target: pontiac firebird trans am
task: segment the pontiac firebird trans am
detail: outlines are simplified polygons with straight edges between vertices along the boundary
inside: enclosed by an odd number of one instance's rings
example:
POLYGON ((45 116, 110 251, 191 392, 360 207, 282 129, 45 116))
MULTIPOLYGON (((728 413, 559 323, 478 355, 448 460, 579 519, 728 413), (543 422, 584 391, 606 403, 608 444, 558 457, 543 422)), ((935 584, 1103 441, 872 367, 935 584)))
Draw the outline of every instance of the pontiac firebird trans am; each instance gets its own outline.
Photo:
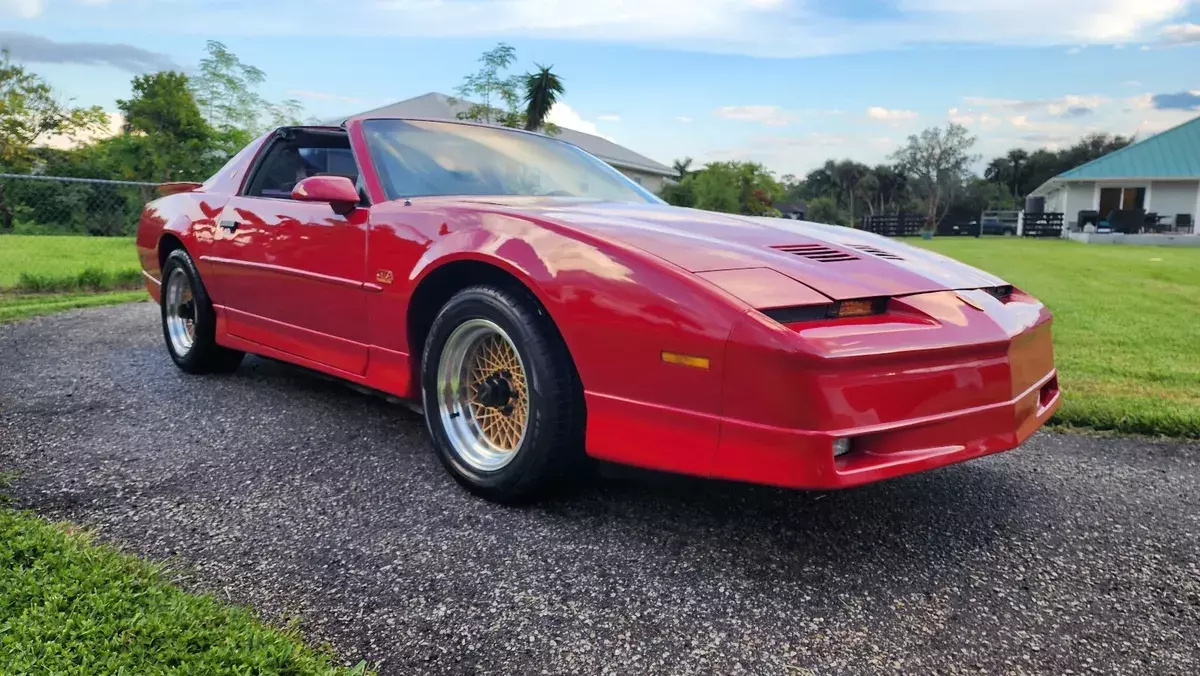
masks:
POLYGON ((206 182, 164 184, 139 221, 137 244, 148 290, 161 307, 162 329, 171 358, 186 373, 231 371, 247 351, 313 369, 398 397, 420 401, 436 455, 456 480, 479 495, 503 501, 525 499, 567 480, 585 456, 665 471, 806 489, 839 489, 946 465, 1016 447, 1044 423, 1060 403, 1047 310, 1039 301, 1003 280, 936 254, 849 228, 670 207, 602 162, 568 143, 537 134, 450 121, 351 118, 340 127, 285 127, 257 139, 206 182))

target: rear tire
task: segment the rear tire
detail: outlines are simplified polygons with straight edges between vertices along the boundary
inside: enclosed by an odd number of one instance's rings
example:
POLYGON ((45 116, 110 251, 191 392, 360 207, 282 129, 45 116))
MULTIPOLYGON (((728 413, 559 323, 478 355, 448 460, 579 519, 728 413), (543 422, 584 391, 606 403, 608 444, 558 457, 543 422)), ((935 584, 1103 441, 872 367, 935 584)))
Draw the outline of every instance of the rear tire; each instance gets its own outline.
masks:
POLYGON ((176 365, 186 373, 197 374, 233 372, 240 365, 245 353, 219 346, 215 340, 216 320, 214 309, 195 265, 185 250, 178 248, 169 254, 162 269, 162 285, 160 306, 163 334, 169 354, 176 365))
POLYGON ((459 292, 446 303, 431 327, 422 356, 421 378, 425 420, 438 458, 457 481, 473 493, 494 501, 508 503, 526 501, 565 485, 578 474, 583 458, 584 405, 581 385, 566 346, 553 323, 532 296, 490 286, 474 286, 459 292))

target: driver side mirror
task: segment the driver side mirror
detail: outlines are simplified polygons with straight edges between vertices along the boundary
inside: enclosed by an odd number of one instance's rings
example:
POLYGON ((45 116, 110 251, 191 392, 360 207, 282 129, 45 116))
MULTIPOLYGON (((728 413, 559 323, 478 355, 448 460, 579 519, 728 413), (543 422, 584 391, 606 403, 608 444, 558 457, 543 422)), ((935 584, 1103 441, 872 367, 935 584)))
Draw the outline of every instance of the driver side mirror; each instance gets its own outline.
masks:
POLYGON ((360 200, 359 194, 351 180, 343 176, 312 176, 303 179, 295 185, 291 193, 291 198, 298 201, 319 202, 326 202, 333 208, 334 212, 340 215, 346 215, 356 208, 360 200))

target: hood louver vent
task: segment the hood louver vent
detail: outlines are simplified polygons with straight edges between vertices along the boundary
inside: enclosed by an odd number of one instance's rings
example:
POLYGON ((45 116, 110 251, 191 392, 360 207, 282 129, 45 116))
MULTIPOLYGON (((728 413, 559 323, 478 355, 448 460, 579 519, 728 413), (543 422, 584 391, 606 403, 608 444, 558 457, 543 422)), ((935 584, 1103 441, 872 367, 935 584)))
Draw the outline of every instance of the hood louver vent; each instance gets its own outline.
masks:
POLYGON ((851 247, 864 252, 884 259, 901 261, 905 259, 895 254, 866 245, 848 245, 851 247))
POLYGON ((799 244, 797 245, 778 245, 771 248, 784 252, 822 262, 836 262, 857 260, 856 256, 818 244, 799 244))

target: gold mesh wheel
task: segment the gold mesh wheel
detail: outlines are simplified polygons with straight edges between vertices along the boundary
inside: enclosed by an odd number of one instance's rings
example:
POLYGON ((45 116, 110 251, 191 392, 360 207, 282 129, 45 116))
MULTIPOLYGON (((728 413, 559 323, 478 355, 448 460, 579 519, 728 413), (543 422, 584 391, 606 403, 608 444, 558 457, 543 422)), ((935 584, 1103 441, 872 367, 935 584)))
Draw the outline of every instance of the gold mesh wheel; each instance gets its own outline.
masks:
POLYGON ((471 319, 458 326, 447 339, 438 366, 439 413, 443 427, 455 452, 466 464, 479 471, 494 471, 502 468, 514 459, 524 439, 529 420, 529 396, 526 370, 513 341, 497 324, 484 319, 471 319))

